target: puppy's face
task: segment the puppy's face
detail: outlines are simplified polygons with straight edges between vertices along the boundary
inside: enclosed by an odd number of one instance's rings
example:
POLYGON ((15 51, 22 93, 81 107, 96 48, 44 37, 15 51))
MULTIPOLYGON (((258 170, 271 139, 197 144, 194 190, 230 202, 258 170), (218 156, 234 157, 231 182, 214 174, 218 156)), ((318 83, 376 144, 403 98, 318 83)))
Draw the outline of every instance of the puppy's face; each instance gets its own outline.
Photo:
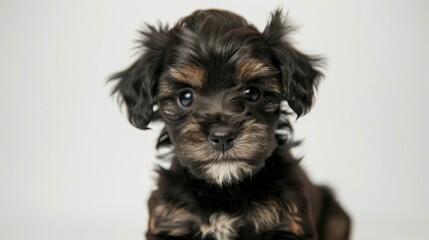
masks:
POLYGON ((260 170, 279 142, 274 131, 284 125, 284 121, 278 124, 281 111, 280 104, 284 99, 299 116, 311 107, 313 95, 313 89, 317 84, 320 73, 312 67, 317 60, 301 54, 284 41, 288 28, 279 10, 274 13, 271 21, 262 33, 239 16, 225 11, 208 10, 198 11, 183 19, 172 29, 157 29, 149 27, 150 31, 143 33, 146 37, 143 43, 148 51, 130 68, 111 77, 120 80, 115 91, 119 91, 128 107, 129 119, 136 127, 143 128, 157 115, 165 122, 168 139, 173 146, 175 158, 196 177, 220 185, 228 185, 243 180, 260 170), (152 114, 153 105, 159 106, 156 114, 152 114))
MULTIPOLYGON (((248 50, 257 47, 252 44, 240 46, 235 49, 228 48, 229 44, 223 45, 219 42, 216 47, 221 49, 220 53, 213 51, 204 60, 188 61, 191 57, 181 55, 177 59, 173 59, 167 71, 161 76, 158 92, 158 102, 168 133, 173 144, 175 155, 182 165, 188 168, 195 176, 220 185, 233 183, 250 176, 264 165, 265 160, 277 146, 275 131, 279 115, 281 96, 281 84, 279 80, 279 72, 264 55, 250 52, 248 50)), ((180 49, 184 46, 175 46, 180 49)))

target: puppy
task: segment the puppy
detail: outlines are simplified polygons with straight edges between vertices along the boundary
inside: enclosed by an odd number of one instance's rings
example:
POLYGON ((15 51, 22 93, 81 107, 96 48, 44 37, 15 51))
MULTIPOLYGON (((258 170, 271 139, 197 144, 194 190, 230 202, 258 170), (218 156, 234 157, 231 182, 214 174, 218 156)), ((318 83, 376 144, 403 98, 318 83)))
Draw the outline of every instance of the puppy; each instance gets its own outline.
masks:
POLYGON ((313 185, 299 166, 299 161, 291 155, 290 148, 298 144, 291 140, 292 129, 288 118, 292 109, 298 117, 308 112, 313 103, 314 93, 322 75, 319 69, 321 58, 303 54, 294 48, 288 40, 288 33, 293 29, 280 10, 274 11, 265 29, 261 32, 239 15, 227 11, 215 10, 199 10, 183 18, 173 28, 148 26, 147 30, 141 32, 143 53, 133 65, 111 77, 116 83, 113 93, 119 95, 127 109, 129 121, 137 128, 146 129, 151 121, 160 120, 166 124, 158 141, 157 147, 172 147, 171 168, 159 168, 158 186, 149 199, 150 220, 146 236, 148 240, 163 239, 203 239, 224 240, 281 239, 344 240, 349 238, 350 219, 327 188, 313 185))

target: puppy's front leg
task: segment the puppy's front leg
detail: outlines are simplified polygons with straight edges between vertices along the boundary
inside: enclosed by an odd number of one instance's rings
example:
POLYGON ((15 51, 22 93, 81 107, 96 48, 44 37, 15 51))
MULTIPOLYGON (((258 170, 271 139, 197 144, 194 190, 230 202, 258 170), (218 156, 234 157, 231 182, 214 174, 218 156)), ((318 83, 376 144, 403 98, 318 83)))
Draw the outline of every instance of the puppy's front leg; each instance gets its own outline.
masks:
POLYGON ((303 220, 302 221, 302 235, 301 239, 306 240, 317 240, 319 239, 317 231, 314 220, 311 214, 310 213, 308 206, 308 201, 304 199, 302 206, 301 204, 303 220))
POLYGON ((318 240, 318 236, 314 221, 311 214, 310 215, 308 198, 301 196, 301 199, 297 205, 291 204, 287 205, 287 212, 286 229, 289 233, 293 233, 295 237, 280 238, 283 239, 291 239, 314 240, 318 240))
POLYGON ((159 197, 159 193, 155 190, 152 194, 149 200, 149 210, 150 214, 148 230, 146 236, 147 240, 179 240, 184 239, 188 240, 193 239, 198 235, 198 231, 201 221, 199 217, 189 211, 188 207, 182 204, 174 203, 170 203, 165 201, 159 197))
POLYGON ((301 232, 292 231, 290 230, 283 234, 277 239, 292 240, 319 240, 318 235, 313 223, 312 223, 311 219, 303 219, 302 224, 300 231, 301 232))

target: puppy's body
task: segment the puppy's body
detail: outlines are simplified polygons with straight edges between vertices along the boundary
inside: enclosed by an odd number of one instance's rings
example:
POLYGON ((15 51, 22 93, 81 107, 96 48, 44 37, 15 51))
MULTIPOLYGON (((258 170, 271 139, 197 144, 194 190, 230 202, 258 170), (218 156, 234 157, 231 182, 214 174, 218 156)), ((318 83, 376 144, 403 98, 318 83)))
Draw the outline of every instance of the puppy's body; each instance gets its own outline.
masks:
POLYGON ((241 239, 245 240, 262 239, 348 239, 349 229, 347 216, 335 201, 328 190, 311 184, 296 161, 286 152, 276 151, 267 161, 266 167, 252 177, 230 187, 222 188, 216 185, 209 185, 205 181, 197 179, 184 168, 176 165, 172 169, 160 171, 159 188, 153 193, 149 202, 150 215, 151 215, 147 239, 170 239, 167 235, 177 237, 172 239, 241 239))
POLYGON ((113 76, 112 79, 119 79, 115 92, 119 92, 127 106, 130 123, 144 130, 150 121, 159 119, 165 122, 165 128, 160 137, 158 147, 170 146, 173 150, 172 168, 159 170, 158 189, 154 191, 149 201, 150 217, 147 239, 214 239, 218 240, 247 239, 348 239, 349 229, 349 218, 336 202, 328 190, 311 184, 288 150, 294 144, 288 137, 292 131, 288 119, 288 114, 281 103, 287 101, 288 106, 299 116, 309 110, 313 101, 313 93, 321 76, 317 66, 320 60, 303 54, 292 47, 286 38, 290 29, 280 11, 276 11, 262 34, 240 16, 226 11, 207 10, 197 11, 183 19, 171 29, 149 27, 142 42, 146 50, 139 60, 128 69, 113 76), (159 108, 153 112, 154 104, 159 108))

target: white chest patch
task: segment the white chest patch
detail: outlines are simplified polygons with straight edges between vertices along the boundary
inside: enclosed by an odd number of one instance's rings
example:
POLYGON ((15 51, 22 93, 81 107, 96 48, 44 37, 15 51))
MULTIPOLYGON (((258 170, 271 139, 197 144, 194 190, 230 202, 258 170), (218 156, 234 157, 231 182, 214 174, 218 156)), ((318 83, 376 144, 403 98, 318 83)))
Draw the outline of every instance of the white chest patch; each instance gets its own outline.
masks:
POLYGON ((200 228, 203 238, 209 235, 213 236, 217 240, 232 240, 237 234, 237 230, 240 224, 238 217, 234 217, 224 213, 215 213, 210 216, 208 224, 203 224, 200 228))

